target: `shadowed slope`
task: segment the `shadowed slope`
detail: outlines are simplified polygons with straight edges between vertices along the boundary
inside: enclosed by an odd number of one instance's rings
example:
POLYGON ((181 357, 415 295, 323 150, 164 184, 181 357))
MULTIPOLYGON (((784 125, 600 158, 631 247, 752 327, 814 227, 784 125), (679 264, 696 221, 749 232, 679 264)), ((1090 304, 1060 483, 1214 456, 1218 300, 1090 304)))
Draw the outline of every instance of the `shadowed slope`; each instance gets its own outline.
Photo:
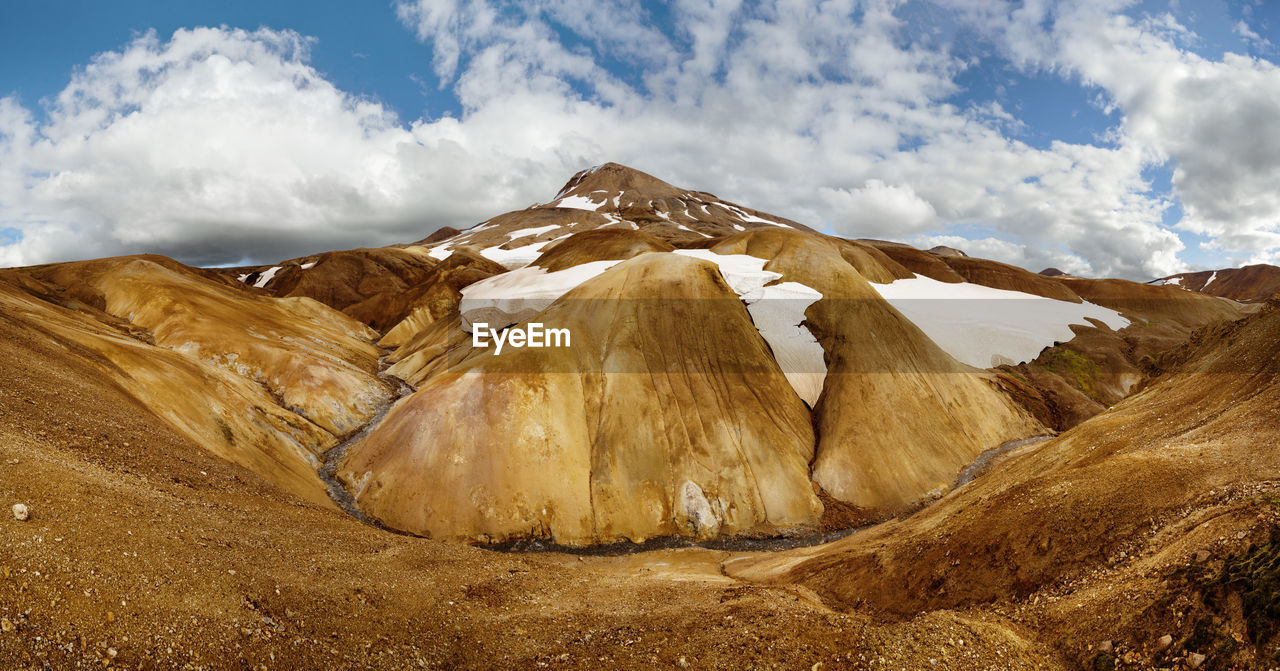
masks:
POLYGON ((1179 274, 1156 280, 1151 283, 1182 288, 1191 291, 1243 301, 1265 300, 1280 292, 1280 267, 1266 264, 1257 264, 1235 268, 1179 274))
MULTIPOLYGON (((1091 621, 1107 619, 1107 633, 1155 637, 1163 630, 1190 634, 1191 622, 1181 616, 1194 596, 1164 596, 1165 591, 1187 583, 1172 572, 1193 556, 1214 557, 1200 548, 1225 546, 1227 528, 1234 546, 1258 537, 1249 530, 1266 516, 1250 505, 1250 493, 1271 491, 1280 475, 1280 452, 1273 437, 1280 431, 1280 310, 1273 306, 1248 319, 1202 332, 1176 358, 1184 362, 1147 389, 1058 438, 1005 461, 998 468, 908 519, 891 522, 822 548, 735 565, 733 572, 758 579, 794 581, 813 587, 832 605, 860 604, 902 616, 936 608, 960 608, 997 599, 1019 598, 1056 583, 1079 589, 1046 624, 1088 634, 1091 621), (1131 590, 1135 600, 1117 610, 1112 600, 1100 598, 1112 591, 1131 590), (1160 599, 1182 604, 1175 609, 1159 607, 1160 599), (1103 581, 1086 591, 1085 577, 1103 581)), ((1072 641, 1084 653, 1083 641, 1072 641)))

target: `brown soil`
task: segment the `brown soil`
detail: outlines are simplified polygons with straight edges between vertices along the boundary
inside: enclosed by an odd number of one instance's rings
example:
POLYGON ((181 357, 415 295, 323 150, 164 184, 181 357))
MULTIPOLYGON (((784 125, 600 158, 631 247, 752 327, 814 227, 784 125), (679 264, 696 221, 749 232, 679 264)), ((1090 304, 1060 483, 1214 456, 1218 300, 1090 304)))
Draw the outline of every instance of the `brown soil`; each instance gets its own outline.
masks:
MULTIPOLYGON (((1280 394, 1276 391, 1280 310, 1273 306, 1247 320, 1205 332, 1171 360, 1179 362, 1148 389, 1055 439, 1027 450, 914 516, 879 526, 825 547, 785 553, 731 565, 730 574, 767 584, 806 584, 834 609, 908 619, 935 609, 992 612, 1038 632, 1038 638, 1080 666, 1119 664, 1118 668, 1185 668, 1192 654, 1204 654, 1211 668, 1271 668, 1278 647, 1274 627, 1258 628, 1257 612, 1240 599, 1246 587, 1216 581, 1228 566, 1239 566, 1270 548, 1280 521, 1280 454, 1274 438, 1280 425, 1280 394), (1097 648, 1105 640, 1119 647, 1105 653, 1097 648), (1158 640, 1166 634, 1172 642, 1162 650, 1158 640)), ((1274 602, 1275 566, 1269 574, 1255 566, 1248 588, 1274 602)))
POLYGON ((380 668, 815 668, 865 668, 874 659, 894 668, 920 668, 933 659, 973 660, 1007 669, 1059 666, 1054 652, 1028 639, 1029 633, 982 613, 932 613, 907 622, 884 623, 858 613, 833 613, 803 588, 755 586, 726 578, 719 568, 729 553, 685 549, 613 558, 506 554, 384 532, 280 493, 254 474, 206 454, 48 340, 0 320, 0 495, 5 552, 0 557, 0 616, 13 630, 0 632, 0 667, 9 668, 252 669, 380 668), (16 522, 6 508, 17 501, 30 506, 31 520, 16 522), (964 638, 964 648, 946 644, 964 638))

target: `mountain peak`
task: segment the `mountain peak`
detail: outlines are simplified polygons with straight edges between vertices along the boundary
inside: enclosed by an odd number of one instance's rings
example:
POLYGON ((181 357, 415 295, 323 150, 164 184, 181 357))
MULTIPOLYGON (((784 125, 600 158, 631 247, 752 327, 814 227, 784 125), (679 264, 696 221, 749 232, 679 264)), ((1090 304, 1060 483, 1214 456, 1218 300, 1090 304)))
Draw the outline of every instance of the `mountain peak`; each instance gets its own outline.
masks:
POLYGON ((609 162, 577 172, 556 195, 556 200, 568 196, 585 196, 590 193, 603 192, 610 194, 625 192, 634 193, 649 199, 684 196, 687 192, 647 173, 618 163, 609 162))

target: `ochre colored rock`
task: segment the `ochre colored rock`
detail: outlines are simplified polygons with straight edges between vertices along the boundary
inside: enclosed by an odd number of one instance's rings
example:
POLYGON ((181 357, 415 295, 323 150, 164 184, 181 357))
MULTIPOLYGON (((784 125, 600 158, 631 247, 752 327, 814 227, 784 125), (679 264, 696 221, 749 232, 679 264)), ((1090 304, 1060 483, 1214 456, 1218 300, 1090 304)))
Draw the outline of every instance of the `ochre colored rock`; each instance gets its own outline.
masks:
POLYGON ((701 538, 744 533, 782 533, 816 528, 823 509, 809 484, 808 465, 813 456, 813 435, 808 412, 778 368, 740 300, 724 283, 713 263, 661 252, 638 256, 581 285, 538 317, 545 325, 572 330, 573 347, 562 349, 475 350, 460 364, 431 378, 348 453, 339 470, 363 511, 393 528, 440 537, 495 541, 536 536, 574 545, 681 535, 701 538))

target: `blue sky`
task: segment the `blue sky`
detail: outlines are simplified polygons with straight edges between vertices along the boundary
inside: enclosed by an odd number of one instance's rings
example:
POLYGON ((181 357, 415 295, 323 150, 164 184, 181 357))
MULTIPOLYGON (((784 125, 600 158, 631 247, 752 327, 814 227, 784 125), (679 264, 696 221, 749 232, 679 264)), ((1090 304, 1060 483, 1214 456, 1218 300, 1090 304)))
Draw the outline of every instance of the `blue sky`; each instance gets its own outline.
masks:
POLYGON ((196 264, 264 261, 331 248, 405 241, 443 225, 464 226, 549 197, 577 169, 610 159, 841 235, 948 244, 1020 265, 1143 278, 1187 269, 1276 260, 1280 252, 1280 202, 1269 179, 1280 167, 1256 147, 1280 146, 1279 132, 1249 122, 1280 110, 1276 4, 1247 0, 1067 0, 1062 2, 935 0, 850 0, 797 9, 784 3, 440 0, 272 2, 7 2, 0 14, 0 265, 156 251, 196 264))
POLYGON ((136 35, 152 30, 166 37, 179 28, 199 26, 288 29, 313 38, 311 63, 338 87, 350 92, 379 99, 409 121, 425 114, 439 116, 460 111, 456 100, 447 89, 442 91, 430 66, 431 51, 397 20, 392 4, 343 0, 272 1, 234 0, 165 2, 80 0, 63 2, 13 2, 6 5, 0 25, 0 94, 18 94, 32 106, 45 96, 54 96, 65 87, 72 72, 100 53, 120 48, 136 35))

